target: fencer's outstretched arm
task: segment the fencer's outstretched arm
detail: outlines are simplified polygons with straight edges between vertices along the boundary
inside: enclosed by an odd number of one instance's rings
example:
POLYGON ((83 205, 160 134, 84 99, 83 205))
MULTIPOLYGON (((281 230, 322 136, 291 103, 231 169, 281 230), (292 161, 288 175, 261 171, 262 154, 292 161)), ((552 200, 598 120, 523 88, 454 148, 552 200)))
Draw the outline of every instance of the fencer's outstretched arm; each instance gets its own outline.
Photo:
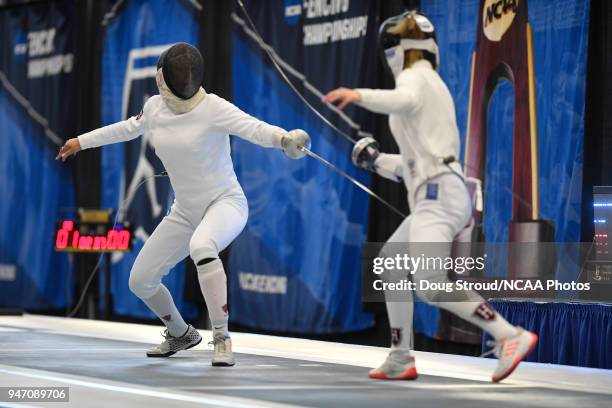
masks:
POLYGON ((422 81, 418 74, 410 75, 399 75, 395 89, 371 89, 361 88, 356 90, 361 96, 361 100, 355 103, 364 108, 374 112, 383 114, 404 113, 416 110, 419 106, 421 100, 420 96, 422 84, 422 81))
POLYGON ((81 149, 93 148, 109 144, 128 141, 134 139, 143 133, 145 120, 142 113, 137 116, 132 117, 126 120, 96 129, 90 132, 84 134, 77 137, 80 144, 81 149))
MULTIPOLYGON (((215 121, 215 126, 225 130, 229 133, 240 137, 246 140, 264 147, 270 147, 281 148, 281 142, 283 135, 287 133, 284 129, 271 125, 256 118, 244 112, 229 102, 221 98, 217 97, 220 102, 216 104, 215 121)), ((207 97, 211 97, 210 93, 207 97)))
POLYGON ((396 182, 400 182, 403 180, 404 174, 403 176, 402 158, 400 154, 392 154, 380 153, 374 163, 374 168, 377 174, 383 177, 396 182))
POLYGON ((137 137, 143 133, 144 125, 145 121, 143 111, 139 115, 120 122, 109 125, 92 131, 66 141, 56 156, 56 160, 60 160, 64 161, 71 156, 75 155, 80 151, 84 149, 97 147, 108 144, 131 140, 137 137))
POLYGON ((322 102, 327 103, 337 103, 338 109, 343 109, 350 104, 353 103, 371 111, 384 114, 403 113, 408 113, 415 110, 420 106, 422 98, 421 97, 424 80, 418 73, 410 72, 406 70, 396 80, 396 88, 392 89, 371 89, 365 88, 351 89, 342 87, 332 90, 322 97, 322 102))

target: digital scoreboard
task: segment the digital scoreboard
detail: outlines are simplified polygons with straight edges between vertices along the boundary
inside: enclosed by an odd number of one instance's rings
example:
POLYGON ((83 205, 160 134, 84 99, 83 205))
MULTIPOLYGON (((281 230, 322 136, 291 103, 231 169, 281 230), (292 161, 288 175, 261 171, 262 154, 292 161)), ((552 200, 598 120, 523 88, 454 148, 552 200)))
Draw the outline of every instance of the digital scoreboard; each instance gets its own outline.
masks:
POLYGON ((61 219, 56 222, 54 247, 56 251, 73 252, 101 253, 114 252, 124 252, 131 251, 132 247, 132 230, 129 222, 111 222, 111 217, 112 211, 90 210, 79 209, 78 220, 66 219, 61 219))

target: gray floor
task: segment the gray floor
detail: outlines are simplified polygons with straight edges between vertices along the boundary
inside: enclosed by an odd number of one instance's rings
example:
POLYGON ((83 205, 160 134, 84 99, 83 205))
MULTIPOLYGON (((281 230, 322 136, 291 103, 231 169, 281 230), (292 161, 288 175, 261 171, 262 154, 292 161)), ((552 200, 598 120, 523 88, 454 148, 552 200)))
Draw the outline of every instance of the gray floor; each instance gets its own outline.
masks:
MULTIPOLYGON (((33 329, 22 331, 0 331, 0 364, 11 366, 120 382, 130 385, 139 385, 169 389, 177 393, 202 393, 313 407, 451 407, 612 407, 609 395, 583 393, 578 390, 559 391, 536 387, 521 387, 428 376, 421 376, 418 381, 408 382, 377 381, 368 379, 366 368, 243 354, 237 355, 238 364, 232 368, 218 368, 210 366, 211 352, 206 350, 187 351, 167 359, 145 358, 144 351, 149 345, 128 342, 62 335, 33 329)), ((109 405, 124 406, 120 395, 108 394, 109 405)), ((160 400, 160 405, 168 403, 160 400)))

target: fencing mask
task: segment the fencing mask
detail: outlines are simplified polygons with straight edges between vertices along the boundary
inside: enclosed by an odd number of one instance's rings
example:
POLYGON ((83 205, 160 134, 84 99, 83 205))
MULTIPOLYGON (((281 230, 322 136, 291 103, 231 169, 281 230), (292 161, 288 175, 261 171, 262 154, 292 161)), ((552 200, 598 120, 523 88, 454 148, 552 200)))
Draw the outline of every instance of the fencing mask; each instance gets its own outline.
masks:
POLYGON ((177 43, 162 53, 158 61, 157 69, 162 71, 163 81, 170 91, 177 97, 184 100, 192 98, 198 91, 203 81, 204 71, 203 59, 198 49, 186 43, 177 43))
POLYGON ((401 73, 404 68, 405 58, 405 51, 410 50, 419 50, 424 51, 425 58, 431 62, 435 69, 438 69, 439 63, 439 52, 436 40, 434 27, 430 20, 425 16, 414 11, 407 11, 399 15, 389 18, 382 23, 379 30, 379 42, 380 48, 383 53, 385 65, 389 73, 395 78, 401 73), (416 24, 415 28, 411 30, 404 30, 405 19, 412 18, 416 24), (415 38, 410 38, 410 34, 406 37, 408 31, 414 34, 415 38))

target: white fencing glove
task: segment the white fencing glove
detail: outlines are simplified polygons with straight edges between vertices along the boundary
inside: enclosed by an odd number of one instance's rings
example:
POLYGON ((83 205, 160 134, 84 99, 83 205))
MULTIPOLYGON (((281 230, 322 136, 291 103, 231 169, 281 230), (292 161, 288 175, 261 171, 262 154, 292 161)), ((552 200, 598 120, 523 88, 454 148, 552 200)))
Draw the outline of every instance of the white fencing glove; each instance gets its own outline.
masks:
POLYGON ((311 146, 311 141, 309 136, 304 130, 300 129, 295 129, 285 133, 282 137, 281 142, 281 146, 285 155, 293 159, 299 159, 303 158, 307 153, 301 149, 303 147, 309 150, 311 146))

